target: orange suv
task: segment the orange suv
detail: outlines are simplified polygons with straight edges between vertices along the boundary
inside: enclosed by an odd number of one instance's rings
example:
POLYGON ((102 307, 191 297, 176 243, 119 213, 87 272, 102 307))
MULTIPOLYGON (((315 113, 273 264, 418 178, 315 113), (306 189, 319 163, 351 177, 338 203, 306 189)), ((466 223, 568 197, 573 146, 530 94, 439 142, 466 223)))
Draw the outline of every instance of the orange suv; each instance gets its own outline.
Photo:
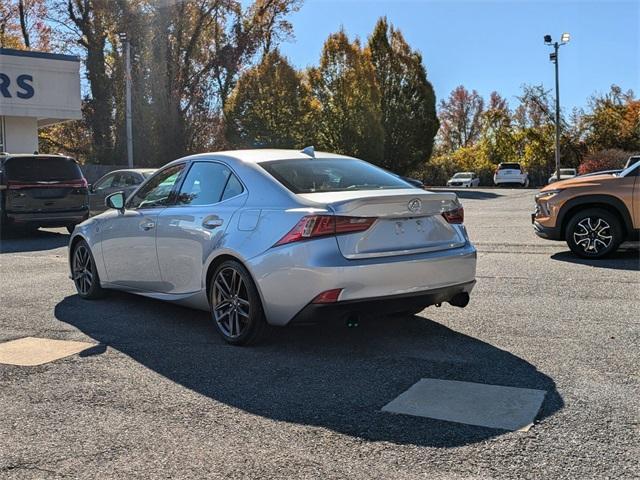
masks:
POLYGON ((535 197, 536 209, 532 216, 535 233, 540 237, 551 240, 565 240, 572 251, 579 256, 587 258, 599 258, 607 255, 616 250, 622 242, 640 238, 640 161, 636 161, 622 171, 616 172, 590 174, 554 183, 543 188, 535 197))

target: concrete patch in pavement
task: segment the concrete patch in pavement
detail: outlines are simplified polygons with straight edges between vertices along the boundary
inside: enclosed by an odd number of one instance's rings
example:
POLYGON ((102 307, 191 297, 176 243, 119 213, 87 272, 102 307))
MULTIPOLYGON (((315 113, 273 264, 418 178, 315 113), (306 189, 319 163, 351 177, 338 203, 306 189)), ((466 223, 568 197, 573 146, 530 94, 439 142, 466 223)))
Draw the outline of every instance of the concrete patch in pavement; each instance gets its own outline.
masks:
POLYGON ((95 346, 94 344, 85 342, 59 340, 30 337, 25 337, 18 339, 0 343, 0 363, 5 364, 21 366, 33 366, 45 364, 80 352, 95 346))
POLYGON ((386 412, 418 416, 479 426, 516 431, 527 431, 532 425, 545 397, 546 391, 531 389, 492 385, 468 382, 423 378, 382 408, 386 412))

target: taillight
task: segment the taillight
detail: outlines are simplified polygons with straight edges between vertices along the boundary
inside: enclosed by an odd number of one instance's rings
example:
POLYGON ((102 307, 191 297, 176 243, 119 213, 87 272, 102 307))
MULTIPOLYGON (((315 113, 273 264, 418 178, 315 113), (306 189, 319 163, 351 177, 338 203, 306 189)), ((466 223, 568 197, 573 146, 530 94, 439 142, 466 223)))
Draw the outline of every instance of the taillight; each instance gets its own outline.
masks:
POLYGON ((451 210, 443 212, 442 215, 448 223, 453 224, 462 224, 464 220, 464 210, 462 206, 451 210))
POLYGON ((336 289, 333 289, 325 291, 321 293, 314 298, 311 303, 318 304, 322 304, 333 303, 337 302, 342 291, 341 287, 336 289))
POLYGON ((366 231, 375 222, 376 218, 372 217, 355 217, 324 215, 311 215, 304 217, 283 237, 273 246, 277 246, 308 239, 331 235, 352 233, 366 231))

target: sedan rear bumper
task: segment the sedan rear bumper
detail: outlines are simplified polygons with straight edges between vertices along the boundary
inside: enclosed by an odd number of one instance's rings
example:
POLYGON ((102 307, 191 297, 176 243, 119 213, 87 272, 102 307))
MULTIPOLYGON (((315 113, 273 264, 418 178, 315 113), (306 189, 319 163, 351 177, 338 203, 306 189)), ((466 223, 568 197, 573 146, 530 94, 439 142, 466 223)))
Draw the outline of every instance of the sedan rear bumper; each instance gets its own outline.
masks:
POLYGON ((340 252, 335 238, 330 237, 277 248, 248 261, 247 266, 251 272, 260 293, 267 320, 272 325, 286 325, 320 293, 333 289, 342 289, 338 303, 360 301, 369 302, 378 298, 384 303, 393 297, 424 296, 440 289, 466 284, 475 280, 476 266, 476 249, 468 242, 461 247, 426 253, 352 260, 346 259, 340 252))
POLYGON ((429 306, 443 303, 451 300, 459 294, 469 294, 475 285, 475 281, 436 289, 430 291, 355 300, 341 301, 329 304, 318 304, 310 303, 305 307, 291 320, 290 324, 301 323, 308 323, 320 321, 324 318, 339 318, 362 314, 375 314, 379 315, 420 310, 429 306))

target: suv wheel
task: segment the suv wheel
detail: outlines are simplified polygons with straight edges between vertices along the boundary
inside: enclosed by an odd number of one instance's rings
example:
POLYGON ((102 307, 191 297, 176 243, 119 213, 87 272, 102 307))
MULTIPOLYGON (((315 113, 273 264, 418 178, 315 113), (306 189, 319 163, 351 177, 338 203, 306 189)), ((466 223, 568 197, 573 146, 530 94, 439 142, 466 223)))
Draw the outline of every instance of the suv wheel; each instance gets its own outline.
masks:
POLYGON ((584 258, 601 258, 615 251, 622 241, 623 234, 620 222, 616 216, 603 209, 594 208, 584 210, 579 212, 572 217, 567 225, 565 236, 566 242, 573 253, 584 258))

